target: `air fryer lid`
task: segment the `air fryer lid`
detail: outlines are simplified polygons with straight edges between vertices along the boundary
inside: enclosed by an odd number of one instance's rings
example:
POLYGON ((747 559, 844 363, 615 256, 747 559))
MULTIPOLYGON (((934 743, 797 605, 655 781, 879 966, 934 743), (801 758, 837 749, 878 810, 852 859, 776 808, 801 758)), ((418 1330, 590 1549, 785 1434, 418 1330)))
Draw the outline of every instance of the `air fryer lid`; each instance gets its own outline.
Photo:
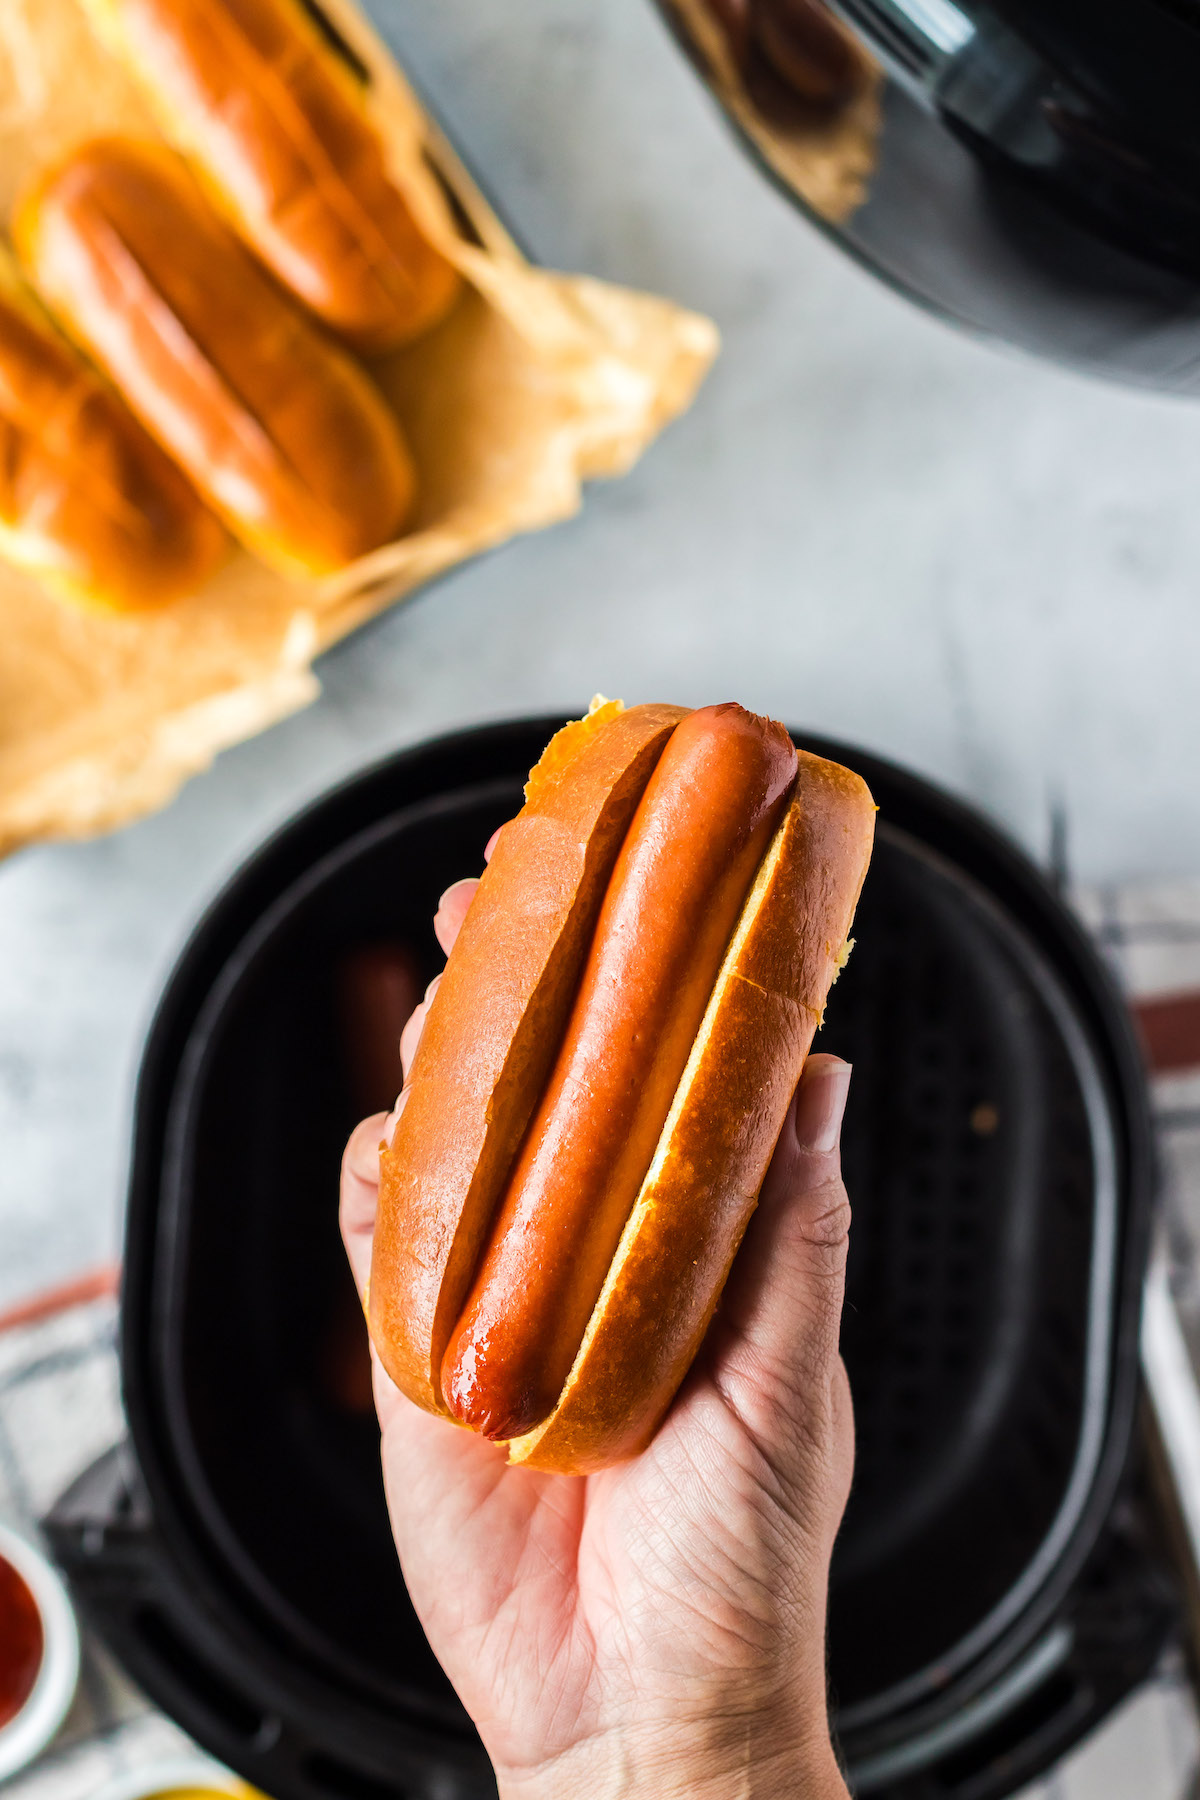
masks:
MULTIPOLYGON (((879 843, 855 928, 858 942, 818 1042, 856 1064, 844 1141, 855 1214, 844 1341, 860 1430, 856 1484, 837 1552, 831 1603, 831 1667, 844 1732, 885 1718, 1029 1643, 1094 1539, 1123 1457, 1129 1428, 1137 1274, 1149 1181, 1140 1091, 1125 1028, 1084 940, 1028 864, 965 810, 900 772, 842 747, 805 742, 863 770, 881 806, 879 843)), ((429 922, 443 886, 478 867, 487 835, 519 806, 521 781, 557 720, 469 733, 397 758, 322 802, 267 846, 218 900, 179 966, 151 1039, 140 1092, 122 1348, 132 1429, 157 1519, 205 1570, 215 1602, 253 1624, 267 1656, 303 1668, 306 1680, 461 1742, 471 1727, 423 1638, 398 1574, 382 1502, 374 1424, 332 1401, 319 1362, 333 1322, 354 1304, 336 1233, 334 1197, 340 1148, 355 1119, 338 1045, 335 973, 345 952, 383 937, 405 939, 430 977, 441 963, 429 922)))

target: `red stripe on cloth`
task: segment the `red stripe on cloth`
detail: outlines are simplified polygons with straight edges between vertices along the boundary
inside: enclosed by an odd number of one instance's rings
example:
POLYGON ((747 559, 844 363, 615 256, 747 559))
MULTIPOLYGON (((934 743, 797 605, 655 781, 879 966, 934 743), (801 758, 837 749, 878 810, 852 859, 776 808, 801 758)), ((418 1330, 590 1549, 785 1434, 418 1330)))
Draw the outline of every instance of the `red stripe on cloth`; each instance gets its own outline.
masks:
POLYGON ((68 1282, 42 1292, 0 1313, 0 1332, 13 1328, 42 1321, 82 1304, 101 1298, 115 1296, 119 1289, 121 1269, 119 1264, 111 1264, 92 1270, 68 1282))
POLYGON ((1200 991, 1135 1001, 1133 1008, 1151 1069, 1158 1073, 1200 1067, 1200 991))

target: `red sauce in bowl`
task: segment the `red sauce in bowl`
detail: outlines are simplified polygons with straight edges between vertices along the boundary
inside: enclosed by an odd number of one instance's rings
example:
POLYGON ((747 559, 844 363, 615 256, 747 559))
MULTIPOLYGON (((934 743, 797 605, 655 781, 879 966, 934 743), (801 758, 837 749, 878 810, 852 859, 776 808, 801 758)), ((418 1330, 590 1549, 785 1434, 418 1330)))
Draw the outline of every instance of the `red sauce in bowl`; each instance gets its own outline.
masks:
POLYGON ((22 1576, 7 1559, 0 1555, 0 1727, 6 1725, 23 1707, 34 1687, 44 1654, 44 1635, 41 1617, 34 1595, 22 1576))

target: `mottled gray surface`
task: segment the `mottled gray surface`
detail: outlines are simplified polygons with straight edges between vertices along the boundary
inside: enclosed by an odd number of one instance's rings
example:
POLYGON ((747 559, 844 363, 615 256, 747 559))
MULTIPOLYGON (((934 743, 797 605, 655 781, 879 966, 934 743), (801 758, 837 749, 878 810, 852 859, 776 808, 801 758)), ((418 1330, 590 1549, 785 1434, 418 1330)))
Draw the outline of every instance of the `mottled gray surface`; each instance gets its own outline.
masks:
POLYGON ((726 351, 695 408, 624 482, 594 491, 581 519, 470 566, 324 659, 320 705, 224 758, 162 815, 104 842, 26 852, 0 869, 0 1301, 112 1253, 117 1241, 130 1083, 146 1018, 175 949, 204 899, 250 846, 297 804, 367 759, 438 728, 520 709, 581 706, 593 691, 697 701, 729 696, 900 756, 976 798, 1043 854, 1051 802, 1067 807, 1075 872, 1090 879, 1200 870, 1197 706, 1200 407, 1116 391, 978 347, 905 307, 800 223, 741 157, 645 0, 526 0, 522 6, 377 0, 379 13, 454 137, 539 258, 668 292, 718 318, 726 351))

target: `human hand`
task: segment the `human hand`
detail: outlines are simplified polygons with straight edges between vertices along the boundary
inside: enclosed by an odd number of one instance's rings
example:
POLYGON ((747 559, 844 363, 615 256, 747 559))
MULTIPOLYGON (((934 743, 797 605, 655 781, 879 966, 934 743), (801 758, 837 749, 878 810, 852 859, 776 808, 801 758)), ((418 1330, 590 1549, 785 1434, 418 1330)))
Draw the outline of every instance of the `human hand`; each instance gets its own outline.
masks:
MULTIPOLYGON (((836 1148, 850 1070, 834 1056, 810 1056, 717 1316, 686 1382, 648 1450, 632 1461, 581 1479, 508 1467, 503 1449, 410 1404, 373 1360, 388 1505, 404 1577, 427 1636, 481 1734, 504 1800, 591 1800, 591 1796, 846 1800, 826 1720, 825 1625, 828 1565, 853 1473, 853 1425, 848 1383, 838 1350, 849 1211, 836 1148)), ((381 1138, 391 1136, 404 1094, 392 1115, 366 1119, 350 1138, 343 1163, 341 1227, 360 1295, 369 1274, 381 1138)), ((459 881, 442 897, 434 928, 448 953, 477 884, 459 881)), ((429 998, 405 1027, 401 1048, 406 1079, 429 998)))

